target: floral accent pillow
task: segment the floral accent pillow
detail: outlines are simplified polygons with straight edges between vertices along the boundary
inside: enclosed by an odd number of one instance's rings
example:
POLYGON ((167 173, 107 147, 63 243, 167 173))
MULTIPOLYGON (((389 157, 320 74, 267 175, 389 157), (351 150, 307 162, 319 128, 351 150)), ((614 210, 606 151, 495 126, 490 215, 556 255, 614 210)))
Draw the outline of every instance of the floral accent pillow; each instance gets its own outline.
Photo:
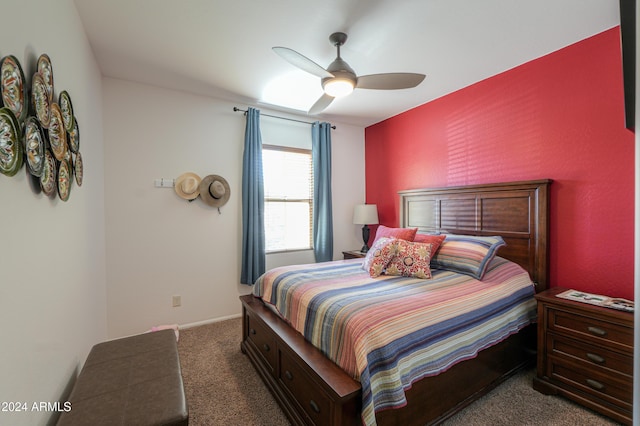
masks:
POLYGON ((383 225, 379 225, 376 231, 376 234, 374 239, 374 243, 379 239, 383 237, 390 237, 410 241, 414 241, 414 238, 417 232, 417 228, 393 228, 387 227, 383 225))
POLYGON ((430 266, 432 247, 431 243, 410 242, 403 240, 397 240, 396 245, 396 254, 387 265, 385 273, 388 275, 393 275, 426 279, 432 278, 430 266))
POLYGON ((391 259, 397 252, 396 245, 396 238, 382 237, 374 243, 373 247, 368 251, 363 263, 363 269, 369 273, 371 277, 377 277, 383 273, 387 265, 391 259))
POLYGON ((488 237, 464 235, 447 234, 446 237, 437 253, 433 257, 431 266, 435 269, 443 269, 468 275, 481 280, 490 262, 494 257, 499 248, 506 245, 501 236, 492 236, 488 237))

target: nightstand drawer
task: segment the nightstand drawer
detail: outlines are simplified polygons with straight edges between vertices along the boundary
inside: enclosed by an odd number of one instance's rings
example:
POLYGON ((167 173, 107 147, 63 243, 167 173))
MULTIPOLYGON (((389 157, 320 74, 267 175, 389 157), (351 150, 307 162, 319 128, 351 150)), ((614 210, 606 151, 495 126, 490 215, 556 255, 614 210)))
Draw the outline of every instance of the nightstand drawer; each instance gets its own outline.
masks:
POLYGON ((633 313, 589 304, 558 297, 566 288, 556 287, 537 294, 538 308, 538 340, 537 373, 533 381, 533 388, 545 394, 558 394, 573 400, 626 425, 632 425, 633 371, 633 342, 634 334, 633 313))
POLYGON ((553 333, 547 333, 547 346, 551 354, 584 363, 591 368, 597 368, 601 369, 608 374, 616 374, 627 375, 626 379, 631 381, 633 374, 633 357, 603 348, 585 343, 562 336, 557 336, 553 333))
POLYGON ((580 315, 574 312, 570 312, 551 308, 548 313, 549 330, 571 336, 581 340, 585 339, 600 342, 623 351, 632 352, 633 344, 633 328, 604 320, 580 315))
POLYGON ((610 375, 588 368, 582 368, 579 364, 570 362, 564 359, 549 356, 549 377, 579 390, 585 392, 611 404, 618 406, 630 412, 632 407, 632 402, 633 386, 631 380, 621 380, 619 376, 610 375))

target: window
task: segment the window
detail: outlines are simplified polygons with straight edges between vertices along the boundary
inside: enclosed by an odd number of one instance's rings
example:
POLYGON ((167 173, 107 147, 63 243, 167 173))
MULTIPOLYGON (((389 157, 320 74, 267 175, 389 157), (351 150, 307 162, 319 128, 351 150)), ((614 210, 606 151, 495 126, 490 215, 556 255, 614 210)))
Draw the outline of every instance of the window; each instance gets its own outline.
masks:
POLYGON ((311 150, 267 145, 263 145, 263 164, 265 199, 265 235, 267 252, 285 251, 311 249, 312 245, 313 172, 311 150))

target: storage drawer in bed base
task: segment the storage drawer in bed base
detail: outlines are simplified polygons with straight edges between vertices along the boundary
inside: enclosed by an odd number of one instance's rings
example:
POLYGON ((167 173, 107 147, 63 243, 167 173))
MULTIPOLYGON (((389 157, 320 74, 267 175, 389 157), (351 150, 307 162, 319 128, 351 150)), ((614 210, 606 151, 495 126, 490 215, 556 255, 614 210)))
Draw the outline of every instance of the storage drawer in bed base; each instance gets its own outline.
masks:
POLYGON ((360 384, 349 376, 335 364, 328 361, 320 351, 304 340, 302 336, 286 326, 283 321, 252 296, 243 296, 243 337, 240 350, 246 353, 259 374, 289 419, 294 424, 312 424, 322 425, 329 424, 339 426, 360 424, 360 411, 361 391, 360 384), (270 347, 265 352, 265 344, 270 347))
MULTIPOLYGON (((293 424, 352 425, 360 424, 361 396, 360 384, 327 358, 273 312, 265 307, 261 301, 250 295, 241 297, 243 308, 243 338, 241 349, 247 355, 285 413, 293 424), (275 343, 275 364, 271 365, 254 341, 250 336, 250 324, 260 324, 261 339, 275 343)), ((439 424, 505 380, 521 368, 533 364, 535 353, 527 349, 535 346, 535 327, 532 326, 496 345, 480 352, 476 358, 456 364, 444 373, 417 381, 406 394, 409 405, 395 410, 384 410, 376 414, 377 425, 432 425, 439 424)))

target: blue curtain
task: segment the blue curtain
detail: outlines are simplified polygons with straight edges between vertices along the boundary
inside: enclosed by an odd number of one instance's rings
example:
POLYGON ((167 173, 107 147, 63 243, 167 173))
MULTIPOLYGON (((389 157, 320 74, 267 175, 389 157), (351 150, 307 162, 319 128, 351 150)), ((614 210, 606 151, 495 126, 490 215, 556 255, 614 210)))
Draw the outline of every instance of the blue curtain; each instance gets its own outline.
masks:
POLYGON ((241 284, 253 285, 256 279, 265 272, 266 255, 265 246, 264 211, 264 189, 262 155, 262 143, 260 129, 260 111, 249 107, 246 116, 246 123, 243 160, 242 191, 242 207, 243 231, 242 254, 241 284))
POLYGON ((321 262, 333 260, 333 233, 332 210, 331 179, 331 137, 330 133, 331 127, 329 123, 323 123, 315 122, 312 126, 312 155, 314 179, 313 224, 313 235, 314 251, 316 262, 321 262))

